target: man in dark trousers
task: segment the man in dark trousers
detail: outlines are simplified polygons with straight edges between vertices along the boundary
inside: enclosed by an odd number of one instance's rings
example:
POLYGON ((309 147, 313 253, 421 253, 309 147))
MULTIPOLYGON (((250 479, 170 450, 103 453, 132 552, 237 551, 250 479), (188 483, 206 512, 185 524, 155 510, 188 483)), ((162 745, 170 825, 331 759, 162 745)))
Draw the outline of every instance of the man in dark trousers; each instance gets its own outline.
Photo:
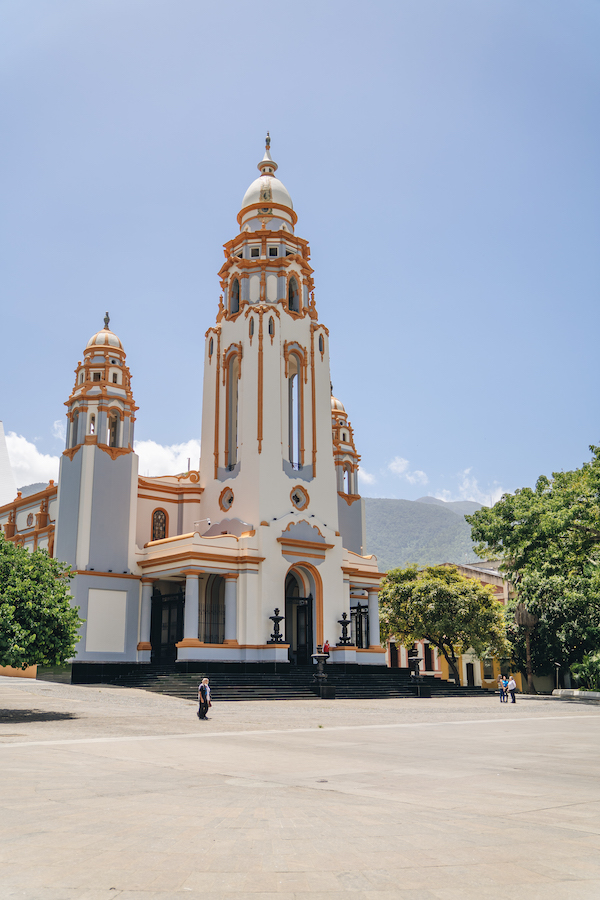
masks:
POLYGON ((208 709, 211 704, 210 699, 210 695, 209 678, 204 677, 198 687, 198 699, 199 703, 198 716, 201 720, 207 718, 208 709))

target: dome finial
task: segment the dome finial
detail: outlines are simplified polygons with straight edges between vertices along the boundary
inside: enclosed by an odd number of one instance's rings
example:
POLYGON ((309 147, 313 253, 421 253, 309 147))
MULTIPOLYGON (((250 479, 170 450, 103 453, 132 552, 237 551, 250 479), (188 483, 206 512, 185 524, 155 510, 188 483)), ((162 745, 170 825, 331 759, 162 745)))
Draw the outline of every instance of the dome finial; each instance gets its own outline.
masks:
POLYGON ((277 163, 274 162, 271 156, 270 149, 271 140, 269 131, 267 132, 265 144, 265 153, 263 159, 258 164, 258 168, 262 175, 273 175, 278 168, 277 163))
POLYGON ((104 321, 104 325, 106 330, 108 330, 110 319, 108 311, 105 314, 104 321))

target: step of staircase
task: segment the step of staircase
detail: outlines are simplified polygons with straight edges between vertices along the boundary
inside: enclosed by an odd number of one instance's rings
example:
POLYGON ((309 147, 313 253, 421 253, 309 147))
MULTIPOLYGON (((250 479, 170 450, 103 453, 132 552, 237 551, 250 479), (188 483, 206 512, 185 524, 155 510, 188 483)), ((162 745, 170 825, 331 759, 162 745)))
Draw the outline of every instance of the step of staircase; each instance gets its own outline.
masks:
MULTIPOLYGON (((248 673, 236 671, 210 673, 212 697, 216 701, 317 699, 314 677, 315 668, 310 665, 291 669, 283 673, 269 672, 248 673)), ((337 699, 409 698, 417 695, 416 685, 406 670, 387 669, 381 672, 354 672, 334 671, 332 666, 327 668, 328 684, 335 687, 337 699)), ((181 672, 176 666, 144 667, 140 670, 108 679, 107 683, 154 692, 185 699, 196 700, 198 684, 203 675, 196 672, 181 672)), ((430 688, 433 696, 478 696, 484 693, 481 688, 457 687, 452 683, 426 676, 421 684, 430 688)))

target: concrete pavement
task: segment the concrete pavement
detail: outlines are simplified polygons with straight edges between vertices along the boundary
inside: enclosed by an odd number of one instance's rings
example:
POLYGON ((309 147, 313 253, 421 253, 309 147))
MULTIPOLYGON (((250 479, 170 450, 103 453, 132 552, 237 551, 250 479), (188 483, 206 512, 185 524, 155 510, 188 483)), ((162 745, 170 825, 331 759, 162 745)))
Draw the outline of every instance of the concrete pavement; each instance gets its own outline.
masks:
POLYGON ((520 698, 516 705, 499 703, 497 697, 356 701, 307 701, 218 703, 218 680, 213 680, 215 702, 209 721, 199 722, 192 703, 122 688, 69 686, 4 678, 0 680, 0 798, 1 810, 0 898, 31 900, 234 900, 341 900, 506 900, 589 900, 600 896, 600 707, 548 699, 520 698))

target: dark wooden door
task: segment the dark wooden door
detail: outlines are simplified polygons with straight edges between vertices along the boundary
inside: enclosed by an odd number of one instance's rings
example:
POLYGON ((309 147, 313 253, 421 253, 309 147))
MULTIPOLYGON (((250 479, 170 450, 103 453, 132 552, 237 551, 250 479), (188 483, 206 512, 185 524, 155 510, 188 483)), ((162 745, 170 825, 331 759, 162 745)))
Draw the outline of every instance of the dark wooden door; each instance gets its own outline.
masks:
POLYGON ((171 664, 176 661, 177 651, 176 644, 183 639, 184 600, 182 592, 165 596, 158 593, 153 596, 151 625, 152 663, 163 665, 171 664))
POLYGON ((306 665, 312 662, 311 655, 313 651, 313 596, 306 598, 295 596, 287 596, 286 601, 286 642, 290 644, 289 655, 290 662, 297 665, 306 665))

